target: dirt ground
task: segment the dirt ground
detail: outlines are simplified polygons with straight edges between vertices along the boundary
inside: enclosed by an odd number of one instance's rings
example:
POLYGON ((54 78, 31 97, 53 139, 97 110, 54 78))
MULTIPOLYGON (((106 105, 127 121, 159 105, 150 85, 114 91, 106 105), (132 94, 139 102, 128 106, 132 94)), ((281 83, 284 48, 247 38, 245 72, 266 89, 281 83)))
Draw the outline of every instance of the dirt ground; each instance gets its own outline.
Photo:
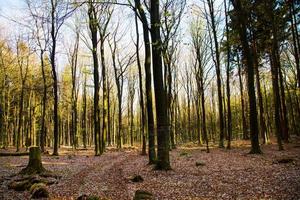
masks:
MULTIPOLYGON (((275 144, 261 146, 264 153, 260 155, 249 155, 249 144, 242 142, 236 143, 232 150, 213 148, 209 154, 204 151, 203 147, 199 148, 192 144, 179 147, 171 152, 171 171, 154 171, 153 166, 147 165, 148 157, 139 155, 138 149, 127 148, 121 151, 111 148, 102 156, 94 157, 92 149, 75 151, 65 148, 60 149, 60 157, 43 155, 42 159, 44 167, 57 173, 61 176, 58 182, 48 187, 50 192, 50 199, 75 199, 83 194, 99 196, 104 199, 122 200, 133 199, 135 190, 142 189, 153 193, 156 199, 248 199, 300 199, 300 142, 285 145, 285 151, 278 151, 275 144), (134 183, 129 179, 135 175, 141 175, 145 181, 138 183, 134 183), (282 158, 291 158, 294 162, 286 163, 277 163, 277 160, 282 158), (196 162, 204 163, 204 166, 196 166, 196 162)), ((18 157, 0 157, 0 199, 30 199, 30 192, 18 192, 8 189, 9 176, 20 171, 28 163, 28 156, 20 156, 18 157)))

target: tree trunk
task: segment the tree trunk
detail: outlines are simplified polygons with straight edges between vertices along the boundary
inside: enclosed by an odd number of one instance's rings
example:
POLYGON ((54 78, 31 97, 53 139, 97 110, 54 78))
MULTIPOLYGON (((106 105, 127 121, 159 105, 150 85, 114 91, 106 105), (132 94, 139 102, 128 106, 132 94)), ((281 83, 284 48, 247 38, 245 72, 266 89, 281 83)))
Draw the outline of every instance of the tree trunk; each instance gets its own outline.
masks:
POLYGON ((139 86, 140 100, 141 118, 141 126, 142 144, 142 155, 146 155, 146 143, 145 128, 144 124, 146 123, 145 117, 144 100, 143 88, 142 79, 142 74, 140 58, 139 51, 139 43, 140 45, 139 38, 139 33, 138 20, 137 13, 135 13, 135 17, 136 33, 136 38, 137 36, 136 43, 136 50, 137 62, 139 78, 139 86))
POLYGON ((97 35, 97 23, 95 7, 91 1, 89 4, 88 14, 89 16, 89 28, 91 33, 92 47, 93 62, 94 68, 93 74, 94 76, 94 101, 93 114, 94 136, 95 150, 95 154, 96 156, 100 155, 99 148, 97 147, 101 144, 98 144, 100 128, 100 121, 99 117, 100 113, 99 106, 99 66, 97 52, 97 46, 98 42, 97 35))
POLYGON ((41 157, 41 152, 39 147, 30 147, 29 150, 29 162, 26 168, 25 168, 20 171, 20 174, 32 175, 33 174, 40 174, 46 171, 42 164, 41 157))
POLYGON ((231 112, 230 89, 230 71, 231 73, 230 64, 230 55, 231 55, 229 43, 229 33, 228 22, 228 18, 227 9, 226 0, 224 0, 226 25, 226 36, 227 40, 226 44, 227 58, 227 60, 226 76, 227 76, 226 82, 226 86, 227 90, 226 89, 227 95, 227 130, 228 138, 227 149, 230 149, 231 147, 232 128, 232 116, 231 112))
POLYGON ((154 164, 156 160, 155 144, 154 125, 153 107, 152 100, 153 96, 152 95, 152 89, 151 82, 152 84, 151 71, 151 48, 149 34, 148 20, 142 6, 141 5, 140 0, 135 0, 135 7, 137 8, 140 15, 143 26, 143 34, 145 50, 145 61, 144 65, 145 69, 145 73, 146 93, 146 98, 147 120, 147 127, 149 147, 148 152, 149 150, 149 164, 154 164))
POLYGON ((266 131, 266 127, 264 115, 264 111, 262 94, 261 90, 260 77, 258 66, 259 66, 258 59, 256 43, 256 41, 254 38, 253 43, 253 53, 254 63, 254 67, 256 78, 256 84, 258 97, 259 109, 260 128, 260 131, 263 142, 263 144, 265 144, 269 143, 269 139, 266 131))
POLYGON ((45 141, 46 137, 45 132, 45 120, 46 114, 47 96, 47 84, 45 70, 44 56, 44 52, 45 51, 41 50, 40 55, 41 66, 42 70, 43 84, 43 92, 42 109, 42 119, 41 123, 40 138, 40 143, 41 151, 44 152, 45 152, 45 141))
POLYGON ((241 71, 241 67, 239 61, 239 54, 238 57, 238 70, 239 82, 240 88, 239 86, 240 92, 241 101, 241 105, 242 113, 241 111, 242 119, 243 136, 244 141, 245 140, 249 139, 248 134, 247 127, 247 123, 245 115, 245 109, 244 94, 244 90, 242 78, 241 71))
POLYGON ((212 1, 211 0, 207 0, 209 8, 209 10, 211 21, 211 25, 213 36, 213 40, 215 48, 215 58, 214 60, 216 69, 217 81, 218 102, 219 112, 219 121, 220 133, 219 146, 220 148, 224 148, 224 139, 225 135, 224 122, 223 108, 222 95, 222 88, 221 79, 220 60, 219 45, 217 37, 216 23, 215 20, 214 6, 212 1))
POLYGON ((57 37, 55 29, 57 28, 55 27, 56 21, 55 23, 56 17, 55 15, 56 11, 56 6, 53 0, 50 2, 52 3, 51 16, 51 30, 52 48, 50 54, 50 59, 52 70, 53 83, 54 107, 54 111, 53 109, 54 114, 53 118, 54 124, 53 122, 54 129, 53 127, 54 135, 54 144, 53 155, 58 155, 58 148, 59 132, 58 128, 59 124, 58 119, 58 81, 57 76, 55 63, 56 47, 56 37, 57 37))
POLYGON ((258 154, 261 153, 258 137, 259 133, 257 119, 256 97, 255 93, 254 80, 254 71, 253 56, 248 44, 247 35, 246 19, 245 18, 244 13, 241 2, 240 0, 232 0, 233 2, 234 7, 235 11, 237 14, 239 26, 239 30, 240 42, 241 40, 243 50, 243 54, 246 60, 247 65, 247 69, 248 95, 249 99, 250 115, 250 120, 251 142, 251 149, 250 153, 258 154))
POLYGON ((162 53, 161 46, 162 44, 160 34, 160 27, 159 4, 159 0, 151 0, 150 16, 151 20, 151 26, 152 48, 152 54, 153 70, 154 80, 155 100, 157 120, 157 138, 158 152, 157 156, 156 169, 163 170, 170 170, 169 151, 169 128, 167 116, 167 107, 166 105, 167 101, 166 97, 166 93, 164 89, 162 69, 163 68, 162 61, 162 53))

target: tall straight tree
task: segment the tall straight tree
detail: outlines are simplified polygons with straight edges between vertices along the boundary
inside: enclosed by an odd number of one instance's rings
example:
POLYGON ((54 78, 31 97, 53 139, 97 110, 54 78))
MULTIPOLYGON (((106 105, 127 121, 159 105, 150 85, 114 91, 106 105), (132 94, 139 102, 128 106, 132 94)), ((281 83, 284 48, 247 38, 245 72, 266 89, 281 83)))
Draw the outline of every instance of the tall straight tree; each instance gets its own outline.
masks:
POLYGON ((226 86, 227 104, 227 136, 228 138, 227 149, 230 149, 231 147, 232 128, 232 120, 231 107, 231 103, 230 84, 230 80, 231 68, 230 64, 231 56, 231 50, 229 42, 230 38, 229 37, 229 30, 228 13, 227 0, 224 0, 225 17, 226 35, 227 40, 226 43, 226 54, 227 58, 226 67, 226 86))
POLYGON ((148 147, 149 157, 149 164, 154 164, 156 159, 155 145, 154 124, 153 104, 152 101, 153 96, 152 93, 152 88, 151 67, 151 47, 149 35, 149 31, 148 20, 145 12, 142 5, 141 4, 140 0, 135 0, 135 8, 139 15, 143 26, 143 35, 145 51, 145 61, 144 65, 145 71, 145 79, 146 99, 147 121, 148 143, 149 149, 148 147))
POLYGON ((156 108, 157 130, 157 143, 158 147, 157 154, 156 169, 163 170, 167 170, 171 169, 169 158, 169 128, 167 112, 166 100, 166 91, 164 90, 163 75, 162 50, 162 45, 160 33, 160 27, 159 0, 151 0, 150 14, 151 24, 152 51, 153 74, 154 80, 155 102, 156 108))
POLYGON ((144 98, 143 89, 142 70, 139 51, 140 39, 139 34, 138 17, 138 13, 139 12, 135 11, 135 19, 136 41, 135 45, 136 47, 136 55, 138 71, 139 81, 139 87, 140 101, 141 119, 141 126, 142 144, 142 155, 146 155, 146 142, 145 125, 146 121, 145 117, 144 98))
POLYGON ((70 48, 69 53, 69 61, 71 69, 71 80, 72 84, 71 95, 71 114, 71 131, 70 129, 71 137, 71 143, 72 147, 76 148, 77 144, 77 134, 78 114, 77 108, 78 94, 78 82, 77 78, 78 74, 78 61, 79 41, 79 27, 78 24, 75 28, 75 41, 74 45, 70 48))
MULTIPOLYGON (((217 33, 217 29, 216 14, 214 6, 215 0, 207 0, 208 7, 209 9, 209 13, 206 13, 206 18, 208 23, 209 28, 212 32, 211 45, 211 49, 213 56, 213 61, 215 65, 217 78, 217 87, 218 99, 219 117, 220 137, 219 142, 219 146, 220 148, 224 148, 225 127, 224 124, 223 106, 222 99, 222 90, 220 62, 220 54, 218 38, 217 33)), ((206 12, 206 8, 205 11, 206 12)))
POLYGON ((107 30, 107 28, 111 19, 113 11, 113 9, 110 4, 101 4, 100 7, 100 13, 98 25, 99 32, 100 38, 100 53, 102 70, 101 71, 103 87, 102 86, 103 94, 103 115, 102 132, 100 133, 99 140, 99 149, 101 155, 104 152, 105 148, 105 138, 107 137, 108 127, 108 96, 107 75, 107 70, 105 58, 105 41, 108 35, 107 30))
POLYGON ((239 35, 240 41, 242 45, 243 51, 243 55, 245 59, 247 66, 247 78, 248 94, 250 110, 250 121, 251 143, 251 149, 250 153, 256 154, 260 154, 261 153, 258 136, 259 134, 257 116, 256 97, 255 93, 254 78, 254 69, 253 56, 251 51, 249 45, 247 37, 247 22, 244 9, 242 4, 240 0, 231 0, 232 3, 234 7, 234 11, 236 16, 237 24, 239 35))
POLYGON ((100 88, 99 83, 99 64, 97 51, 98 43, 98 35, 97 22, 98 24, 97 13, 98 13, 96 7, 93 2, 92 0, 89 0, 88 5, 89 30, 90 30, 92 45, 91 52, 92 50, 93 62, 93 67, 94 85, 93 114, 94 134, 95 150, 95 154, 96 156, 100 155, 98 142, 100 135, 100 118, 99 97, 99 92, 100 88))
MULTIPOLYGON (((201 22, 199 18, 198 18, 192 22, 191 27, 192 46, 195 56, 196 60, 196 64, 194 66, 194 71, 196 80, 196 84, 198 92, 200 97, 197 98, 201 99, 199 101, 201 105, 202 121, 202 132, 205 139, 207 151, 208 154, 209 152, 208 140, 207 131, 206 117, 205 96, 205 82, 207 70, 206 66, 207 66, 209 61, 208 36, 204 32, 202 29, 201 22)), ((198 133, 198 140, 200 144, 200 139, 200 133, 198 133)), ((196 123, 200 123, 200 121, 196 123)), ((198 131, 200 132, 200 128, 198 131)), ((196 112, 200 112, 200 109, 199 111, 196 112)))
POLYGON ((46 53, 49 43, 49 30, 48 25, 44 23, 43 19, 48 19, 49 17, 49 13, 45 12, 44 11, 43 7, 38 3, 37 4, 39 5, 34 4, 34 2, 29 0, 25 0, 34 24, 33 33, 33 35, 34 39, 39 50, 39 56, 42 74, 43 82, 43 88, 42 109, 42 116, 40 128, 40 133, 36 143, 40 147, 42 152, 46 151, 45 150, 45 141, 46 135, 45 122, 46 114, 47 96, 47 92, 48 90, 46 74, 45 69, 46 71, 45 54, 46 53))

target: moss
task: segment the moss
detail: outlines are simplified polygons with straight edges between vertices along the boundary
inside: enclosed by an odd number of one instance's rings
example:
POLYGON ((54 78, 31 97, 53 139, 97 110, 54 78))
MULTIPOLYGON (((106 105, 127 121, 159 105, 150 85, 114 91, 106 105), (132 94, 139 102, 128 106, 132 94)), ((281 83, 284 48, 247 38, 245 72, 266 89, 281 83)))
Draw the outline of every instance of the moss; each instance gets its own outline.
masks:
POLYGON ((29 180, 24 180, 22 181, 12 181, 8 186, 9 189, 14 189, 16 191, 24 191, 30 188, 32 184, 31 183, 29 180))
POLYGON ((43 198, 47 198, 49 197, 49 193, 46 186, 43 184, 35 184, 39 186, 37 186, 33 189, 31 198, 34 199, 43 198))
POLYGON ((77 200, 99 200, 101 199, 97 196, 95 196, 93 195, 89 196, 85 194, 82 195, 77 198, 77 200))
POLYGON ((20 174, 25 174, 29 175, 34 174, 38 174, 42 173, 46 171, 44 167, 42 166, 41 157, 41 152, 39 147, 30 147, 29 151, 29 162, 26 168, 22 169, 20 172, 20 174))
POLYGON ((34 184, 30 187, 29 192, 32 194, 34 191, 35 190, 41 187, 45 187, 45 184, 43 183, 36 183, 34 184))
POLYGON ((147 191, 141 190, 137 190, 135 193, 135 195, 133 199, 134 200, 153 200, 155 199, 152 193, 151 193, 147 191))
POLYGON ((180 153, 180 156, 187 156, 188 154, 188 153, 184 151, 180 153))

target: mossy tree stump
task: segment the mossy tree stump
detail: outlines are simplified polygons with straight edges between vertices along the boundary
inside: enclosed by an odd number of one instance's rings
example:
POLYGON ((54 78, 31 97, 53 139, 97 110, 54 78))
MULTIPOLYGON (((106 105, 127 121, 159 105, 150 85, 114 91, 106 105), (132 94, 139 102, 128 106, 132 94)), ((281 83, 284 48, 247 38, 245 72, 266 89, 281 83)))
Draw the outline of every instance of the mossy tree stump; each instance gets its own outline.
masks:
POLYGON ((41 151, 39 147, 30 147, 29 150, 29 162, 26 168, 22 169, 20 173, 21 174, 25 174, 29 175, 34 174, 40 174, 46 171, 46 169, 42 166, 41 155, 41 151))

